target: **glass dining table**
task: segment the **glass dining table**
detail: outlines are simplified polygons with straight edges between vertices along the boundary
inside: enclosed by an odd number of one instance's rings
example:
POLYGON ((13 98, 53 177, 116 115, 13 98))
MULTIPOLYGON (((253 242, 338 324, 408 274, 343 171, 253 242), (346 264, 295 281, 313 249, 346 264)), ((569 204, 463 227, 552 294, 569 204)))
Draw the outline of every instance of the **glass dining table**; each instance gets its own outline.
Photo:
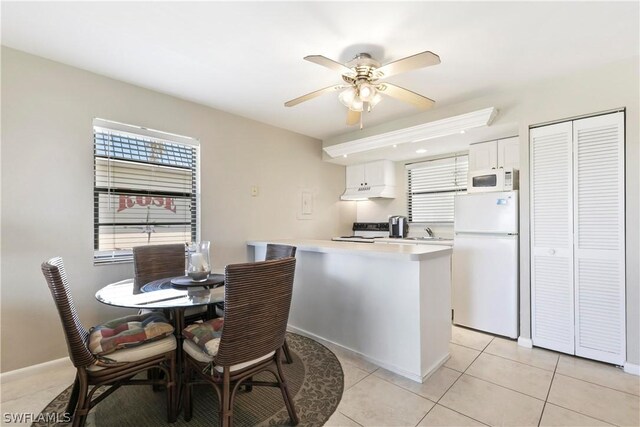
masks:
MULTIPOLYGON (((168 310, 171 314, 174 324, 176 338, 182 340, 182 331, 185 326, 185 310, 189 308, 208 306, 213 309, 215 303, 224 301, 224 274, 212 273, 205 282, 201 283, 192 282, 186 278, 176 277, 170 277, 157 280, 147 283, 139 287, 135 285, 135 280, 132 278, 109 284, 102 288, 95 294, 95 298, 101 303, 112 306, 136 309, 168 310)), ((182 352, 178 351, 178 356, 182 352)))

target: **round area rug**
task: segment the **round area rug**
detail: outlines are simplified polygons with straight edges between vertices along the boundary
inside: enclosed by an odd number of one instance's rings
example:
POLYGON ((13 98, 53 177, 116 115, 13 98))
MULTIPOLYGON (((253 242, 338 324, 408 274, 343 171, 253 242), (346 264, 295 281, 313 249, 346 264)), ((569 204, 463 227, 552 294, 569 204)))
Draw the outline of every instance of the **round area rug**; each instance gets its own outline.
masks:
MULTIPOLYGON (((308 426, 322 426, 333 413, 341 399, 344 382, 343 373, 340 363, 331 351, 314 340, 292 333, 287 333, 287 339, 293 358, 293 364, 283 363, 284 372, 301 425, 308 426)), ((218 399, 211 385, 196 385, 193 389, 193 418, 187 423, 180 413, 175 423, 168 425, 166 415, 166 396, 164 392, 153 392, 150 386, 124 386, 117 390, 94 408, 89 415, 86 425, 98 427, 111 426, 151 426, 164 425, 192 427, 218 425, 218 399)), ((290 420, 279 388, 254 386, 253 391, 247 393, 242 387, 236 398, 234 408, 234 426, 245 426, 290 425, 290 420)), ((42 410, 42 414, 63 413, 71 390, 71 385, 42 410)), ((273 381, 273 374, 263 373, 253 378, 257 380, 273 381)), ((33 423, 38 427, 52 424, 33 423)))

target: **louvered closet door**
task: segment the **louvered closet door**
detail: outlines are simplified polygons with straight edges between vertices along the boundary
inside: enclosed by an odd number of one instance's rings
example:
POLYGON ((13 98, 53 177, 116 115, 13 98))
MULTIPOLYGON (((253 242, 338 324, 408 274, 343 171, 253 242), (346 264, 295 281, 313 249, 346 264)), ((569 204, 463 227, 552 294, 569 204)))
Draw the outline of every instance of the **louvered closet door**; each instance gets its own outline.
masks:
POLYGON ((573 268, 572 157, 572 124, 569 122, 532 129, 530 133, 531 165, 531 282, 532 340, 534 345, 572 354, 574 353, 574 305, 573 268))
POLYGON ((625 292, 624 185, 624 113, 615 113, 574 121, 574 193, 575 321, 576 355, 621 365, 625 360, 625 292))

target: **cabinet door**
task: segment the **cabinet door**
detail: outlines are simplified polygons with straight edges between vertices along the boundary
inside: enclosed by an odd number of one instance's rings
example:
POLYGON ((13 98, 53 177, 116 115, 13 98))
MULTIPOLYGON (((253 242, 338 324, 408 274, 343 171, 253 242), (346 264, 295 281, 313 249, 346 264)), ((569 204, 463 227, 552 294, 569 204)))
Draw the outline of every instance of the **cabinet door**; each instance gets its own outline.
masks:
POLYGON ((621 365, 625 362, 625 249, 624 140, 624 116, 622 112, 574 121, 573 129, 574 159, 574 193, 575 319, 576 355, 621 365))
POLYGON ((469 145, 469 171, 483 170, 495 168, 498 166, 497 155, 497 141, 491 141, 482 143, 469 145))
POLYGON ((365 179, 364 174, 365 164, 359 164, 346 167, 346 188, 355 188, 359 187, 364 186, 365 179))
POLYGON ((372 186, 393 185, 394 169, 393 162, 386 160, 378 161, 365 164, 364 177, 366 185, 372 186))
POLYGON ((532 340, 534 345, 572 354, 574 353, 574 302, 573 267, 572 138, 572 122, 567 122, 533 129, 530 131, 531 169, 530 181, 531 201, 531 308, 532 340))
POLYGON ((498 140, 497 147, 497 154, 498 158, 497 161, 498 167, 508 168, 519 169, 519 137, 514 137, 498 140))

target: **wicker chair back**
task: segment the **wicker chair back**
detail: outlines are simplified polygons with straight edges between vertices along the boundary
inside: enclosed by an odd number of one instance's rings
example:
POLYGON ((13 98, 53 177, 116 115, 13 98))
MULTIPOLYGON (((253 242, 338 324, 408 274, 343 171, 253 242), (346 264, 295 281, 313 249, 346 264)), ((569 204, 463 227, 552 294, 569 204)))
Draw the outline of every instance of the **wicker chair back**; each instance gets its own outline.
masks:
POLYGON ((294 246, 285 245, 277 244, 267 244, 265 260, 272 260, 289 257, 295 257, 297 248, 294 246))
POLYGON ((135 247, 133 248, 134 270, 134 287, 137 289, 147 283, 159 279, 175 276, 181 276, 185 274, 185 244, 167 244, 165 245, 150 245, 135 247))
POLYGON ((296 259, 290 257, 281 259, 259 262, 228 265, 225 270, 225 322, 215 363, 220 366, 229 366, 253 360, 263 356, 282 347, 284 342, 290 307, 296 259))
POLYGON ((89 333, 80 322, 73 300, 69 290, 68 282, 62 258, 56 257, 42 263, 41 268, 57 308, 62 324, 71 360, 76 368, 91 366, 96 360, 88 348, 86 343, 89 333))

